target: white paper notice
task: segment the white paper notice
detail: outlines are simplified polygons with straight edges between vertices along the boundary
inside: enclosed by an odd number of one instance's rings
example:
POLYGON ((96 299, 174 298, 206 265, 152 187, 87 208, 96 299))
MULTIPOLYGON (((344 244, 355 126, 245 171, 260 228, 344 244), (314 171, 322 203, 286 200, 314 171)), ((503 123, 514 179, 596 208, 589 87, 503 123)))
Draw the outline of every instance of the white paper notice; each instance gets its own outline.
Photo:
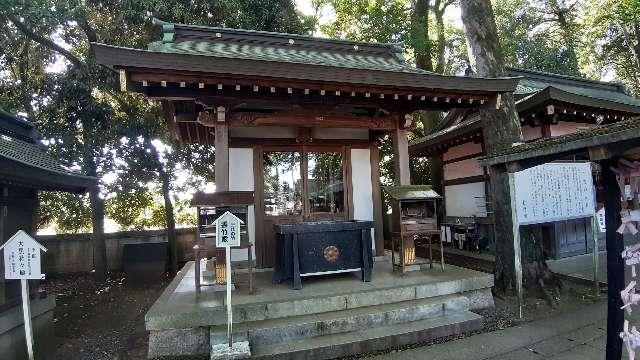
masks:
POLYGON ((593 216, 595 209, 593 194, 593 183, 591 167, 591 163, 549 163, 514 173, 516 204, 518 221, 521 225, 556 221, 593 216))

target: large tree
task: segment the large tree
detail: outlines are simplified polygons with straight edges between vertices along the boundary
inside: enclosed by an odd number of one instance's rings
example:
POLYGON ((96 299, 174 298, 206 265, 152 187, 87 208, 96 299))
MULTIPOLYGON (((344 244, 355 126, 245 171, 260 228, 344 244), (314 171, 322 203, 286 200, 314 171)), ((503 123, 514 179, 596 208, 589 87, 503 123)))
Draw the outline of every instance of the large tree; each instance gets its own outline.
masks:
MULTIPOLYGON (((447 23, 444 17, 446 9, 455 4, 457 0, 410 0, 377 1, 359 0, 318 0, 317 6, 326 5, 331 6, 336 14, 335 20, 320 27, 324 33, 333 37, 344 37, 354 40, 380 42, 401 42, 406 45, 404 50, 408 55, 408 61, 413 62, 418 68, 439 73, 457 73, 464 69, 466 62, 462 44, 463 44, 461 33, 447 23)), ((432 183, 437 190, 441 190, 442 176, 441 158, 435 157, 427 160, 420 158, 411 158, 411 174, 413 183, 432 183)), ((419 126, 410 133, 410 139, 419 138, 429 133, 438 126, 442 118, 440 112, 422 112, 416 114, 419 126)), ((381 169, 383 177, 393 179, 393 167, 389 156, 384 156, 392 153, 390 138, 383 138, 381 145, 382 160, 381 169)))
MULTIPOLYGON (((0 14, 1 25, 0 48, 4 51, 0 61, 13 71, 8 74, 2 73, 1 93, 10 97, 3 97, 2 103, 8 110, 25 112, 38 122, 45 136, 51 140, 51 148, 71 165, 81 168, 85 173, 102 178, 114 169, 114 155, 119 147, 121 129, 126 123, 115 126, 118 115, 118 96, 114 91, 116 83, 114 74, 95 65, 91 56, 90 43, 98 41, 125 46, 141 46, 157 35, 157 29, 151 25, 151 16, 157 16, 168 21, 263 30, 303 33, 310 31, 312 23, 298 14, 292 0, 257 1, 253 0, 217 1, 91 1, 87 2, 44 0, 25 2, 15 0, 3 2, 0 14), (56 68, 57 74, 50 74, 52 64, 56 68)), ((104 279, 106 274, 106 252, 104 242, 104 221, 106 188, 101 181, 100 186, 91 190, 89 198, 92 216, 95 270, 98 279, 104 279)), ((149 146, 151 138, 147 137, 143 142, 153 155, 157 182, 161 183, 165 205, 167 227, 171 230, 174 226, 171 200, 168 196, 171 163, 162 164, 164 156, 149 146)), ((80 224, 85 217, 80 215, 75 222, 80 224)), ((83 210, 84 206, 73 206, 77 210, 83 210)))
POLYGON ((640 2, 633 0, 608 0, 602 1, 590 0, 586 9, 584 26, 586 34, 584 50, 580 53, 587 64, 588 75, 596 77, 614 74, 616 79, 623 82, 636 96, 640 96, 640 2))
POLYGON ((576 48, 580 38, 576 18, 576 7, 563 7, 556 1, 508 0, 494 1, 494 8, 499 40, 504 57, 505 65, 534 70, 571 75, 579 75, 580 71, 576 48))
MULTIPOLYGON (((500 50, 494 16, 490 0, 460 0, 462 19, 466 35, 469 52, 469 56, 475 75, 483 77, 496 77, 505 76, 503 55, 500 50)), ((514 262, 514 252, 520 249, 514 249, 513 243, 509 185, 507 173, 502 169, 492 167, 490 171, 492 203, 494 212, 496 252, 495 274, 496 286, 502 289, 512 288, 515 283, 514 262)), ((480 109, 480 116, 482 120, 484 141, 488 155, 495 153, 518 142, 522 142, 522 134, 513 96, 512 94, 503 94, 498 107, 488 106, 480 109)))

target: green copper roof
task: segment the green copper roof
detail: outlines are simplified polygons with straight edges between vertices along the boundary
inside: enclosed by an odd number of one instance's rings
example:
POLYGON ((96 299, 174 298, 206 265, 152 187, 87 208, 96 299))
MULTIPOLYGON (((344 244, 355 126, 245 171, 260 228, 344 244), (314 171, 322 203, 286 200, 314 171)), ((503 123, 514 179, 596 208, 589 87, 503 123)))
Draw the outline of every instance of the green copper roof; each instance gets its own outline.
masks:
POLYGON ((385 44, 358 42, 314 37, 292 34, 188 25, 167 23, 156 19, 156 23, 162 25, 164 39, 148 44, 148 50, 152 51, 177 54, 187 54, 227 58, 308 64, 376 70, 385 70, 418 73, 429 73, 406 64, 403 57, 401 44, 385 44))
POLYGON ((434 191, 430 185, 402 185, 400 186, 385 186, 381 188, 392 198, 396 200, 406 200, 429 199, 438 199, 442 197, 434 191))
POLYGON ((627 94, 623 86, 619 84, 586 79, 577 77, 535 71, 518 69, 508 69, 507 72, 509 76, 523 76, 524 78, 520 80, 514 93, 518 99, 534 94, 550 88, 573 95, 596 100, 633 106, 638 107, 637 112, 640 113, 640 100, 627 94))

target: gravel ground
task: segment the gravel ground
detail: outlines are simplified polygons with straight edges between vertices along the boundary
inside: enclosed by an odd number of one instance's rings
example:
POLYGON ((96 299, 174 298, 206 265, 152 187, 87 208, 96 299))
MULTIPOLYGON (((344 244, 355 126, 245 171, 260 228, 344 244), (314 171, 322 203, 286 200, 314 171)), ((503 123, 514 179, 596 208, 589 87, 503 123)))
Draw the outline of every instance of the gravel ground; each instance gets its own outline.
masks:
MULTIPOLYGON (((54 312, 54 327, 59 343, 54 359, 73 360, 77 359, 118 360, 132 359, 141 360, 146 359, 148 343, 148 334, 144 327, 144 317, 146 312, 170 281, 167 276, 154 282, 139 284, 128 281, 123 273, 111 273, 108 280, 102 284, 95 282, 90 274, 76 274, 51 277, 43 284, 48 293, 56 297, 57 306, 54 312)), ((527 298, 523 313, 523 319, 519 319, 516 297, 495 297, 496 308, 477 312, 484 317, 484 327, 478 331, 433 340, 429 342, 409 345, 380 352, 349 357, 344 359, 361 359, 384 353, 390 353, 452 340, 479 333, 492 331, 547 317, 551 317, 561 312, 605 300, 605 295, 595 300, 589 289, 565 282, 565 287, 559 295, 558 307, 551 307, 543 299, 527 298)))
POLYGON ((144 327, 144 317, 146 312, 169 282, 168 277, 141 284, 129 282, 123 273, 111 273, 106 283, 96 283, 90 274, 79 274, 61 275, 49 278, 43 286, 51 296, 55 296, 57 305, 54 312, 54 329, 59 344, 54 359, 74 360, 79 359, 103 360, 146 359, 148 335, 144 327))

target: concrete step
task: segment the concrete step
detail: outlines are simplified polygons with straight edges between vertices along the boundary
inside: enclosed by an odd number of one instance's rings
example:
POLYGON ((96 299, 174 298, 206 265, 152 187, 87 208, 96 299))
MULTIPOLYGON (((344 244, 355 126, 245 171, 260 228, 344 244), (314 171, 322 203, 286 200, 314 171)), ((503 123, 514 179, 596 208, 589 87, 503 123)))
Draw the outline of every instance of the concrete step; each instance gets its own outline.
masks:
POLYGON ((475 330, 482 328, 482 317, 469 311, 463 311, 449 313, 443 316, 406 323, 396 324, 345 333, 332 334, 308 339, 299 340, 278 344, 252 346, 252 359, 303 359, 307 360, 316 359, 330 359, 343 356, 366 353, 414 343, 425 342, 433 339, 475 330))
MULTIPOLYGON (((447 295, 458 294, 465 292, 482 292, 474 295, 481 300, 479 305, 471 308, 483 308, 493 306, 491 295, 488 289, 492 284, 492 278, 481 278, 455 279, 430 283, 383 288, 372 288, 371 290, 357 291, 325 296, 315 296, 307 298, 291 298, 284 301, 274 301, 266 303, 259 302, 234 305, 234 322, 240 323, 323 313, 399 302, 413 300, 430 298, 447 295)), ((207 311, 197 318, 201 319, 195 322, 213 326, 226 324, 226 310, 223 306, 207 311)), ((421 274, 415 274, 417 278, 421 274)))
MULTIPOLYGON (((443 316, 450 312, 456 312, 469 310, 469 300, 463 295, 448 295, 415 300, 329 312, 243 323, 235 325, 235 330, 248 333, 249 339, 252 346, 274 344, 321 336, 369 329, 377 327, 410 322, 443 316)), ((211 334, 224 334, 227 326, 215 326, 211 328, 211 334)))

